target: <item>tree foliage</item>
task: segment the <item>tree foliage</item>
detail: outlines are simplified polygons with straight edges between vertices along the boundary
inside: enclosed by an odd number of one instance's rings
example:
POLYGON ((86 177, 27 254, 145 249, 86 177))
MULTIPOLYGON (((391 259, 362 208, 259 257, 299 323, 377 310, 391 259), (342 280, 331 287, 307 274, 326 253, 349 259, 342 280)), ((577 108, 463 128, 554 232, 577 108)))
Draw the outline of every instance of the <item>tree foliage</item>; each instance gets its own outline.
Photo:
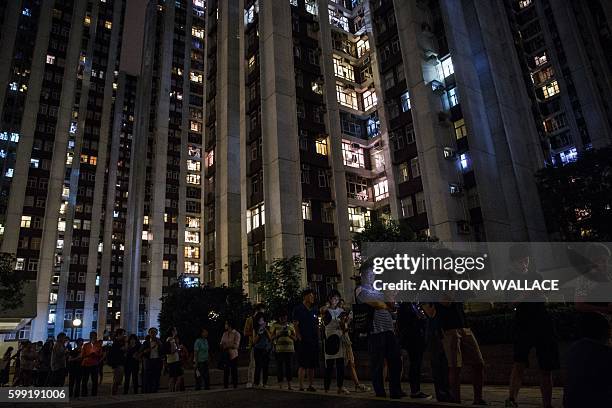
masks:
POLYGON ((0 253, 0 310, 11 310, 23 306, 23 299, 24 295, 23 290, 23 279, 14 271, 14 257, 10 254, 4 253, 0 253))
POLYGON ((555 239, 563 241, 603 241, 608 242, 612 240, 612 147, 602 149, 587 151, 581 154, 575 162, 562 166, 545 168, 538 172, 536 178, 548 229, 555 239))
POLYGON ((294 256, 290 258, 275 259, 266 270, 261 270, 255 274, 258 282, 258 291, 265 303, 267 309, 274 318, 282 311, 287 311, 293 306, 297 304, 301 301, 300 294, 300 279, 302 271, 301 263, 303 259, 299 256, 294 256))
POLYGON ((209 286, 193 287, 186 287, 178 285, 173 285, 162 299, 162 307, 159 317, 161 339, 165 339, 172 326, 177 326, 179 339, 191 351, 195 340, 199 336, 202 328, 207 328, 209 332, 209 345, 214 350, 219 343, 224 327, 225 319, 233 320, 236 330, 241 331, 244 321, 250 310, 250 306, 241 288, 224 286, 216 287, 209 286))
POLYGON ((420 236, 414 232, 406 219, 382 221, 381 219, 366 223, 363 231, 355 234, 352 240, 357 246, 361 252, 363 242, 403 242, 426 241, 435 241, 438 239, 432 237, 420 236))

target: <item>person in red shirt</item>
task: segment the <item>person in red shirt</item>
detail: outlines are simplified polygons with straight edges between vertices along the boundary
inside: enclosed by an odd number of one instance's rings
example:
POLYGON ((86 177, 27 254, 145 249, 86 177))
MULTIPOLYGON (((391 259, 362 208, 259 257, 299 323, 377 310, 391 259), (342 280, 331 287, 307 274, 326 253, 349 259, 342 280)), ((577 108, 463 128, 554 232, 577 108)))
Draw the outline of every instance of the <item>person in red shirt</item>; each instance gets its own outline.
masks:
POLYGON ((87 396, 88 393, 87 388, 88 379, 91 378, 92 386, 91 395, 96 396, 97 394, 99 365, 102 357, 102 344, 97 339, 97 332, 93 331, 90 334, 90 341, 84 344, 81 351, 82 367, 82 396, 87 396))

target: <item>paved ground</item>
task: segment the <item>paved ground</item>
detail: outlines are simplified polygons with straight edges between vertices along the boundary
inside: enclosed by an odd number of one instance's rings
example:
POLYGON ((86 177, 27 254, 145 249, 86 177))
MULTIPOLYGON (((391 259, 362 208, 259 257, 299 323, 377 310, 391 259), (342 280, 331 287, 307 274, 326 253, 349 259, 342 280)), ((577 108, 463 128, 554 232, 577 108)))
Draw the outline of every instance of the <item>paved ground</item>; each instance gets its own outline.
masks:
MULTIPOLYGON (((278 389, 274 376, 270 378, 270 386, 265 389, 246 389, 244 384, 246 380, 246 368, 239 368, 240 385, 238 389, 224 390, 221 385, 221 370, 211 369, 211 377, 212 391, 194 391, 191 386, 193 382, 191 372, 186 373, 187 392, 168 393, 165 385, 167 377, 162 376, 162 393, 110 396, 111 373, 106 371, 97 397, 80 398, 67 404, 1 404, 7 407, 23 408, 29 406, 49 408, 64 407, 151 408, 155 407, 172 408, 215 408, 246 407, 269 408, 318 408, 328 407, 375 408, 387 406, 395 406, 404 408, 429 407, 460 407, 456 404, 442 404, 435 401, 416 401, 406 398, 399 400, 383 400, 375 398, 372 393, 352 393, 347 396, 338 396, 336 392, 324 393, 321 379, 317 380, 315 386, 319 391, 315 393, 283 390, 278 389)), ((535 387, 524 387, 519 395, 518 401, 521 408, 533 408, 541 406, 539 389, 535 387)), ((485 386, 485 398, 493 408, 502 407, 507 394, 507 386, 485 386)), ((462 385, 463 406, 469 406, 472 400, 472 391, 470 385, 462 385)), ((553 405, 562 408, 562 388, 555 388, 553 405)), ((422 385, 423 391, 433 395, 433 385, 426 383, 422 385)), ((345 382, 348 389, 352 391, 352 382, 345 382)), ((409 390, 408 384, 403 384, 403 390, 409 390)))

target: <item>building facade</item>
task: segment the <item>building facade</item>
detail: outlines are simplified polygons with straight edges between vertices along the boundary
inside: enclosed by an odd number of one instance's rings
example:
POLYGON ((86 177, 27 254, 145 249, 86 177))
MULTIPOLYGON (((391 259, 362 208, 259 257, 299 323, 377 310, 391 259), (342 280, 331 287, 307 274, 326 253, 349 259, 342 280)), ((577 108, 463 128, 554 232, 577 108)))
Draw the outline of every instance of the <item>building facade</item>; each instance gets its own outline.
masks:
POLYGON ((0 210, 1 250, 16 257, 15 272, 37 283, 36 298, 26 300, 36 302, 36 317, 18 335, 24 338, 43 339, 62 330, 75 337, 97 327, 98 313, 105 313, 105 308, 98 308, 100 267, 103 239, 104 201, 113 109, 113 99, 116 95, 125 2, 121 1, 24 0, 4 2, 1 40, 2 64, 0 81, 5 85, 0 94, 0 152, 2 186, 0 210), (74 318, 82 320, 82 325, 73 327, 74 318))
POLYGON ((138 78, 119 71, 124 1, 23 0, 0 3, 0 58, 0 82, 8 84, 0 90, 0 235, 2 251, 16 255, 16 272, 37 283, 37 316, 20 336, 38 339, 63 331, 78 337, 90 330, 109 331, 121 326, 142 336, 147 327, 157 326, 162 296, 173 283, 223 285, 241 283, 252 299, 257 299, 257 272, 275 259, 297 255, 303 258, 302 284, 314 288, 322 298, 333 287, 350 299, 355 265, 360 258, 352 237, 373 220, 405 219, 415 232, 445 241, 542 241, 548 239, 533 174, 545 165, 569 163, 582 150, 610 144, 612 117, 606 97, 611 91, 610 24, 611 6, 605 1, 515 0, 469 1, 431 0, 150 0, 147 7, 141 72, 138 78))

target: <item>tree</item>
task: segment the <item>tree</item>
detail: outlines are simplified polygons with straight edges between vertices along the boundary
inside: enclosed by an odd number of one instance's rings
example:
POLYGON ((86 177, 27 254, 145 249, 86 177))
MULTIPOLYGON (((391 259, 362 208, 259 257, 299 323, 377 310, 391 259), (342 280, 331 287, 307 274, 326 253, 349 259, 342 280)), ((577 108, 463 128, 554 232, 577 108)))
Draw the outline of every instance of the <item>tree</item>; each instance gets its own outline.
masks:
POLYGON ((412 242, 417 241, 421 242, 434 241, 438 239, 430 237, 417 235, 413 230, 406 219, 384 221, 379 219, 365 224, 364 230, 354 235, 353 241, 361 252, 363 242, 412 242))
POLYGON ((14 258, 11 254, 5 253, 0 253, 0 311, 5 310, 10 310, 18 308, 23 305, 23 299, 24 295, 23 290, 23 280, 14 270, 14 258))
POLYGON ((177 284, 170 287, 168 292, 162 299, 162 306, 159 318, 161 337, 163 341, 172 326, 176 326, 181 342, 191 350, 195 340, 200 334, 201 328, 207 328, 209 332, 209 345, 213 350, 217 347, 224 329, 224 322, 228 319, 233 321, 236 329, 240 330, 250 309, 247 299, 241 288, 223 286, 217 287, 206 286, 196 287, 188 287, 177 284))
POLYGON ((564 166, 548 167, 539 171, 536 176, 541 201, 548 229, 554 238, 563 241, 599 241, 610 242, 612 238, 612 147, 602 149, 586 151, 579 155, 577 160, 564 166))
POLYGON ((258 291, 266 305, 267 309, 274 318, 282 311, 287 311, 293 306, 297 304, 301 301, 300 294, 300 279, 302 271, 301 263, 303 259, 299 256, 294 256, 290 258, 276 259, 272 262, 267 270, 262 270, 256 273, 256 279, 258 282, 258 291))

